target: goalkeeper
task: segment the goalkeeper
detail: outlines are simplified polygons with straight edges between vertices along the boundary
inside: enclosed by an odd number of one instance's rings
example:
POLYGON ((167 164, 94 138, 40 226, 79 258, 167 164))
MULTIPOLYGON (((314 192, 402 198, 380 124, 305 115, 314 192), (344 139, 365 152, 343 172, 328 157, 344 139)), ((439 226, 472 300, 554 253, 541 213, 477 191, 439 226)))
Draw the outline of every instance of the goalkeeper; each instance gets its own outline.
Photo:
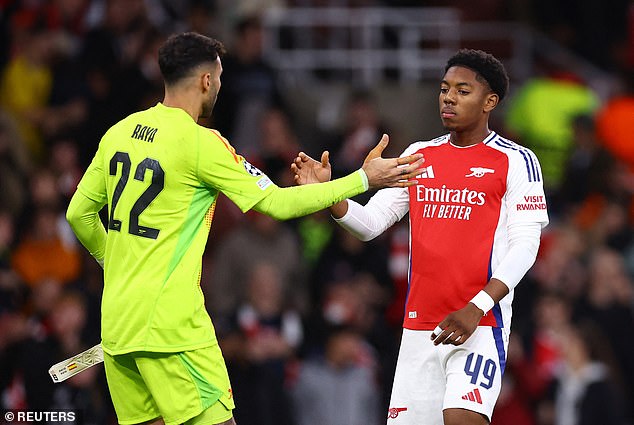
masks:
POLYGON ((380 156, 388 141, 385 135, 359 170, 338 180, 298 187, 281 188, 237 153, 218 132, 198 125, 198 117, 210 117, 221 83, 223 45, 216 40, 194 33, 184 33, 169 38, 159 50, 159 64, 165 85, 164 101, 151 108, 128 116, 106 132, 68 207, 67 218, 80 241, 104 268, 104 288, 102 302, 102 342, 106 375, 112 400, 120 423, 213 424, 235 424, 232 413, 234 403, 226 368, 200 288, 201 260, 208 236, 217 197, 221 191, 244 212, 252 209, 280 220, 290 219, 312 213, 370 189, 385 187, 406 187, 423 161, 421 154, 398 159, 384 159, 380 156), (107 203, 108 207, 107 231, 101 223, 98 213, 107 203))

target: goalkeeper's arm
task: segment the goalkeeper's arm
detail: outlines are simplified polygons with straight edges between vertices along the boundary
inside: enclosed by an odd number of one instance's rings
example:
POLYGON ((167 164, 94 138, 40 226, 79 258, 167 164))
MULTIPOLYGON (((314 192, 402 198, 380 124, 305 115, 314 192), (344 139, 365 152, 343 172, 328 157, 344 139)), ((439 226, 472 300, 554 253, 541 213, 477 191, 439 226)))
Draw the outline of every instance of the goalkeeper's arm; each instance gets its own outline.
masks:
POLYGON ((328 182, 281 188, 277 187, 253 207, 256 211, 270 216, 278 220, 286 220, 303 216, 325 209, 340 201, 367 191, 369 187, 367 176, 362 168, 357 171, 341 178, 328 182))
POLYGON ((66 213, 66 217, 77 238, 102 267, 104 260, 107 234, 98 214, 105 204, 94 201, 77 190, 71 200, 66 213))

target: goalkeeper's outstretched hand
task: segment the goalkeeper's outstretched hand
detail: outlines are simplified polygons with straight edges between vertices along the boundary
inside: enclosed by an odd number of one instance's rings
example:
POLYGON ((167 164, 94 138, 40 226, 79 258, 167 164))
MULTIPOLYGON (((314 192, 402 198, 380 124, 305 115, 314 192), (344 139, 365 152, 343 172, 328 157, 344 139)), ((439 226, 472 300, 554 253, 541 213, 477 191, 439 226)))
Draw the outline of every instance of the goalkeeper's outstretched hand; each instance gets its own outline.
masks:
POLYGON ((321 158, 321 162, 314 159, 303 152, 300 152, 291 165, 291 170, 294 174, 294 179, 296 184, 301 185, 312 183, 317 183, 329 181, 331 177, 331 166, 329 160, 329 151, 323 151, 321 158))
MULTIPOLYGON (((365 159, 362 168, 366 174, 370 189, 378 189, 386 187, 410 187, 418 182, 412 178, 419 174, 418 170, 425 160, 422 154, 415 154, 400 158, 382 158, 382 154, 389 142, 389 136, 384 134, 379 142, 369 153, 365 159)), ((323 151, 320 162, 301 151, 291 165, 291 170, 294 174, 295 182, 299 185, 329 181, 331 177, 331 168, 328 151, 323 151)))

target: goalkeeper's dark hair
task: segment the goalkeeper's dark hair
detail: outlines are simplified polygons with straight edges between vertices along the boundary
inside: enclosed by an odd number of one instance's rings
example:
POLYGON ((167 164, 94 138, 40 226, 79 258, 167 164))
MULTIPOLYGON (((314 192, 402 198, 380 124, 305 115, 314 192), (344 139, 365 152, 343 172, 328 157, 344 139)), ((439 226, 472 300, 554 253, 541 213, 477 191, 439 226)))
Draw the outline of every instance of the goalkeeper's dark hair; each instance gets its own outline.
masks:
POLYGON ((160 48, 158 54, 158 62, 164 80, 167 85, 171 85, 178 82, 185 77, 196 67, 204 63, 213 63, 226 52, 224 46, 220 41, 194 32, 188 32, 170 36, 160 48))
POLYGON ((492 91, 499 96, 500 101, 503 99, 508 91, 509 83, 509 78, 504 66, 499 60, 492 55, 481 50, 467 49, 461 49, 449 59, 445 67, 445 74, 449 68, 456 66, 460 66, 468 68, 476 72, 478 80, 487 84, 492 91))

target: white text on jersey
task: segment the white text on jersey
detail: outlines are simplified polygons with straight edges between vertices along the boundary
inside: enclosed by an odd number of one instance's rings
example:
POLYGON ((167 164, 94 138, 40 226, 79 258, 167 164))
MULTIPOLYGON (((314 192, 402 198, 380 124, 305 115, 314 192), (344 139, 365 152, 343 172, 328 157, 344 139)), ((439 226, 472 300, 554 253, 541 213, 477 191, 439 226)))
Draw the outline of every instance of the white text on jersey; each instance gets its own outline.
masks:
POLYGON ((417 201, 422 202, 447 202, 456 204, 475 205, 484 205, 486 193, 474 191, 467 188, 457 189, 447 188, 445 184, 440 188, 427 187, 423 185, 418 185, 416 188, 417 201))

